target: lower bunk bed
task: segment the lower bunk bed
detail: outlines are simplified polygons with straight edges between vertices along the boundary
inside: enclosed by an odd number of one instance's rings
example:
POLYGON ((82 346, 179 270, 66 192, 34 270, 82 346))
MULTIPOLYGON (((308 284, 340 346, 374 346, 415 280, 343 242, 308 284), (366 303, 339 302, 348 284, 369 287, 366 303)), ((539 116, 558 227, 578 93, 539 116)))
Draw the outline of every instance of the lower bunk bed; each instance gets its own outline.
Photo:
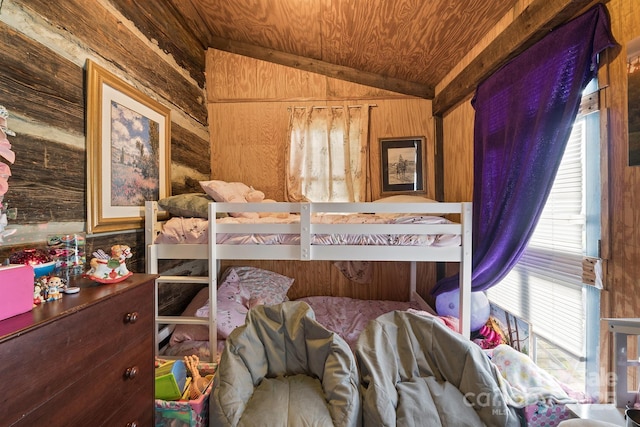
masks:
MULTIPOLYGON (((500 391, 511 405, 517 406, 521 417, 527 426, 553 427, 573 416, 566 406, 567 403, 588 402, 584 394, 572 390, 541 369, 526 355, 502 343, 495 348, 482 350, 504 379, 500 391)), ((363 300, 344 297, 312 296, 295 299, 307 303, 311 308, 318 322, 344 339, 355 353, 359 336, 372 321, 390 313, 410 313, 437 321, 452 331, 458 331, 457 318, 437 316, 435 312, 416 301, 363 300)), ((228 268, 223 275, 218 294, 223 299, 234 295, 246 305, 234 316, 224 312, 231 307, 218 300, 219 319, 217 347, 218 354, 224 349, 225 339, 232 330, 241 325, 253 302, 273 304, 287 300, 286 293, 291 286, 295 286, 293 279, 274 272, 250 266, 239 265, 228 268), (243 283, 250 292, 239 297, 237 283, 243 283)), ((164 357, 175 358, 196 354, 203 360, 211 356, 208 338, 208 327, 201 325, 181 325, 175 326, 169 342, 162 350, 164 357)), ((184 316, 206 316, 208 311, 208 288, 203 288, 193 299, 183 313, 184 316)), ((381 354, 392 350, 394 346, 387 343, 375 351, 381 354)))
MULTIPOLYGON (((223 274, 217 294, 217 338, 216 342, 217 354, 220 354, 226 338, 236 327, 243 325, 248 311, 256 304, 274 305, 288 300, 287 291, 294 283, 293 279, 274 272, 251 266, 234 266, 228 268, 223 274)), ((370 300, 333 296, 310 296, 296 299, 307 303, 314 312, 316 320, 328 329, 338 334, 353 348, 360 334, 369 322, 383 314, 397 310, 414 312, 436 317, 445 325, 456 331, 459 329, 458 319, 450 316, 438 316, 429 306, 418 300, 404 301, 380 300, 370 300)), ((179 324, 163 335, 169 335, 168 341, 159 351, 163 357, 181 357, 195 353, 201 360, 209 360, 211 356, 211 347, 209 343, 209 329, 208 325, 190 324, 179 324)), ((207 318, 209 314, 209 289, 205 287, 199 291, 182 313, 183 317, 200 317, 207 318)))

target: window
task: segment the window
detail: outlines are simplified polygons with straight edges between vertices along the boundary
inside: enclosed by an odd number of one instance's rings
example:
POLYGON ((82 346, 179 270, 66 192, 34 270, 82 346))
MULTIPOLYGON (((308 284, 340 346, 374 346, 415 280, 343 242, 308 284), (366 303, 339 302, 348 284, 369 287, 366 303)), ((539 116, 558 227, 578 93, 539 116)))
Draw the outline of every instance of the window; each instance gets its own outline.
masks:
POLYGON ((297 107, 291 108, 289 140, 289 149, 287 155, 287 196, 289 201, 299 201, 306 200, 318 202, 359 202, 365 200, 366 193, 367 157, 369 114, 369 105, 341 106, 297 107))
POLYGON ((488 290, 487 294, 490 301, 530 323, 534 341, 532 356, 537 363, 574 389, 592 394, 597 393, 597 385, 586 379, 597 378, 597 367, 596 354, 599 308, 599 293, 593 287, 582 283, 582 263, 584 256, 597 256, 600 218, 599 143, 599 113, 577 117, 550 194, 536 229, 521 259, 503 281, 488 290))

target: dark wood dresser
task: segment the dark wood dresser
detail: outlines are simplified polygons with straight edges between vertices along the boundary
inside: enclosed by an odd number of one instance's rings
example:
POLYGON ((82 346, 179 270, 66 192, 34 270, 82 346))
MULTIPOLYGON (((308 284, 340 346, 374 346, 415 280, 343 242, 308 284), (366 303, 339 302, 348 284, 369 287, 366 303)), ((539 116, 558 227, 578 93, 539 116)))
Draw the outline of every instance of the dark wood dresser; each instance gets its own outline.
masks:
POLYGON ((144 427, 153 425, 154 407, 154 281, 157 275, 135 274, 121 283, 103 285, 84 279, 73 282, 82 289, 76 294, 65 294, 61 300, 44 303, 28 312, 0 322, 0 425, 23 426, 115 426, 144 427))

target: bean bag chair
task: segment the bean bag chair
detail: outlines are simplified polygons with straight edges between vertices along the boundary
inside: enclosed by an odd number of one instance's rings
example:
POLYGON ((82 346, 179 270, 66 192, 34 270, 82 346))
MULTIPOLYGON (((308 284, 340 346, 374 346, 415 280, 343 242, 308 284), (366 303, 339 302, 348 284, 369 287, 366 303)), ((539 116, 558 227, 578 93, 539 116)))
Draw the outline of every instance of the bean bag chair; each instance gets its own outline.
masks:
POLYGON ((518 426, 522 423, 515 409, 507 405, 500 388, 498 371, 479 346, 443 325, 438 319, 404 311, 395 311, 383 315, 368 323, 355 345, 356 357, 360 371, 363 419, 363 426, 446 426, 454 427, 471 426, 518 426))
POLYGON ((247 315, 246 324, 235 329, 227 339, 215 378, 214 390, 210 398, 210 426, 359 426, 361 422, 361 406, 355 357, 352 351, 344 340, 318 323, 311 308, 304 302, 289 301, 276 305, 268 306, 260 305, 252 308, 247 315))

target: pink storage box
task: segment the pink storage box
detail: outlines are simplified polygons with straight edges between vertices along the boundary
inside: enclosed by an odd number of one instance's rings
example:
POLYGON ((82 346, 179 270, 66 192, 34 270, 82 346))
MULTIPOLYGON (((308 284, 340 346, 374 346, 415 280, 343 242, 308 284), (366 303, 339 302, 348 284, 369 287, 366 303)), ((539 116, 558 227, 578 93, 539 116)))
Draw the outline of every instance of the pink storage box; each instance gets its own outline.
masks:
MULTIPOLYGON (((187 400, 167 401, 159 399, 155 399, 155 427, 209 427, 209 401, 213 386, 213 380, 209 385, 206 390, 198 399, 192 400, 187 400)), ((198 366, 200 374, 204 376, 215 373, 217 365, 209 362, 200 362, 198 366)), ((163 363, 164 360, 158 359, 159 363, 163 363)))
POLYGON ((28 265, 10 265, 6 266, 0 266, 0 321, 31 310, 33 306, 34 285, 35 277, 33 266, 28 265))

